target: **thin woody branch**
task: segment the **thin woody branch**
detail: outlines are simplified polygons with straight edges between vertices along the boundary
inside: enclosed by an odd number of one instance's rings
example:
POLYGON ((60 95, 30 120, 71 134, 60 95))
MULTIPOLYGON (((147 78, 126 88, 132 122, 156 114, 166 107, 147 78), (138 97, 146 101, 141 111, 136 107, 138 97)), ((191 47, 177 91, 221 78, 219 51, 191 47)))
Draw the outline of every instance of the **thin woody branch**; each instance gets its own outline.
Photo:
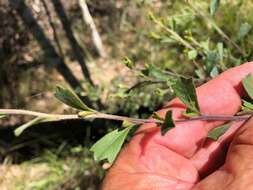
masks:
MULTIPOLYGON (((150 119, 146 119, 130 118, 130 117, 114 115, 97 112, 92 113, 84 117, 83 117, 78 114, 51 114, 45 113, 26 110, 20 109, 0 109, 0 115, 28 115, 38 117, 51 118, 56 120, 77 119, 89 119, 89 118, 93 119, 97 118, 104 119, 122 121, 126 120, 135 124, 156 123, 160 124, 164 122, 162 121, 152 118, 150 119)), ((253 113, 248 113, 244 115, 227 116, 229 115, 203 115, 186 118, 184 119, 180 119, 174 120, 175 123, 180 122, 187 122, 196 120, 209 121, 243 121, 248 119, 253 116, 253 113)))

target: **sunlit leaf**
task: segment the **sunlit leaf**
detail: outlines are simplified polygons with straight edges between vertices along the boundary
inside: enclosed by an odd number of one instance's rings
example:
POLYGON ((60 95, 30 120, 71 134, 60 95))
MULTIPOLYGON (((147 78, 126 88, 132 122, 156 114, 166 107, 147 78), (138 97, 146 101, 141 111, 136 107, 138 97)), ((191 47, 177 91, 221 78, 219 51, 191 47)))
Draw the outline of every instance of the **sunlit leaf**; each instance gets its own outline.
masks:
POLYGON ((3 119, 7 117, 6 115, 2 114, 0 114, 0 119, 3 119))
POLYGON ((214 128, 214 129, 209 132, 207 137, 213 140, 218 140, 220 136, 221 136, 229 129, 231 125, 230 124, 227 124, 223 125, 219 127, 214 128))
POLYGON ((247 101, 243 100, 241 101, 243 101, 242 110, 245 111, 253 111, 253 104, 247 101))
POLYGON ((106 159, 111 163, 114 161, 118 154, 129 132, 131 128, 132 127, 129 127, 119 131, 118 129, 117 129, 107 134, 98 141, 92 146, 90 150, 93 152, 94 152, 94 159, 97 161, 105 160, 106 159))
POLYGON ((165 120, 161 117, 155 112, 156 113, 153 113, 152 117, 157 120, 162 121, 163 121, 165 120))
POLYGON ((85 118, 91 115, 94 115, 96 113, 93 111, 82 111, 78 113, 79 116, 83 118, 85 118))
POLYGON ((56 88, 55 95, 56 98, 65 104, 71 107, 75 108, 79 110, 82 110, 93 111, 93 110, 83 103, 83 102, 72 89, 68 88, 65 88, 61 86, 57 86, 56 88))
POLYGON ((164 122, 161 126, 161 132, 162 136, 166 134, 169 130, 175 127, 172 117, 172 111, 167 111, 164 122))
POLYGON ((127 120, 124 120, 122 124, 123 125, 121 126, 126 128, 134 126, 134 124, 127 120))
POLYGON ((246 23, 242 23, 239 29, 239 31, 237 35, 237 40, 240 40, 244 38, 250 31, 252 27, 250 24, 246 23))
POLYGON ((20 136, 23 131, 32 126, 39 123, 45 119, 41 117, 38 117, 22 125, 16 129, 15 130, 14 132, 15 136, 20 136))
POLYGON ((244 78, 242 82, 243 84, 243 86, 250 98, 253 100, 253 75, 251 74, 248 75, 244 78))
POLYGON ((210 13, 213 17, 214 16, 218 8, 219 4, 219 0, 211 0, 210 5, 210 13))
POLYGON ((193 80, 191 78, 187 78, 179 77, 173 82, 171 86, 176 96, 187 106, 187 110, 190 112, 200 113, 199 112, 199 106, 198 104, 196 92, 193 80))
POLYGON ((191 50, 189 51, 188 52, 188 56, 189 60, 193 60, 197 57, 197 53, 198 54, 196 50, 191 50))
POLYGON ((182 115, 188 117, 192 117, 200 115, 199 114, 199 113, 188 111, 190 110, 187 110, 183 112, 182 115))
POLYGON ((133 69, 135 65, 133 62, 134 61, 132 61, 127 57, 125 57, 123 61, 123 62, 128 68, 133 69))

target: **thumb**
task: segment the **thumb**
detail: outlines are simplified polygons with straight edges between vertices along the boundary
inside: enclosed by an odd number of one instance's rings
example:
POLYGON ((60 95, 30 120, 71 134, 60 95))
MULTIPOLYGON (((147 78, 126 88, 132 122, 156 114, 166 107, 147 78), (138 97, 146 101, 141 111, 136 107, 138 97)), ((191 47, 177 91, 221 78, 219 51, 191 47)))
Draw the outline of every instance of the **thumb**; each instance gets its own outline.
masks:
POLYGON ((230 146, 226 157, 225 164, 218 170, 207 177, 198 184, 195 189, 201 189, 210 190, 214 189, 216 190, 223 189, 238 190, 242 190, 253 189, 253 130, 253 118, 251 118, 237 133, 234 138, 230 146))

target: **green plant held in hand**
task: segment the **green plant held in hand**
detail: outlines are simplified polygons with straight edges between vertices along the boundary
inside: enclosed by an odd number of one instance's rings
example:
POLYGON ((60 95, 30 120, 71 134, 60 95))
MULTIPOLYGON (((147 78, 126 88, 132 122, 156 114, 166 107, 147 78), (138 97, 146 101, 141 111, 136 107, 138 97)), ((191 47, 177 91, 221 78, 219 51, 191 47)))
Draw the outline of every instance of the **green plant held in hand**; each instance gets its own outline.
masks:
MULTIPOLYGON (((186 112, 183 112, 185 119, 172 120, 172 110, 167 111, 165 118, 161 118, 158 114, 154 113, 152 118, 146 119, 131 118, 124 116, 120 116, 102 113, 87 106, 78 96, 73 90, 59 86, 56 88, 55 97, 63 103, 77 110, 77 114, 68 115, 58 114, 49 114, 25 110, 7 109, 0 109, 0 118, 4 118, 8 115, 30 115, 35 117, 34 119, 21 126, 14 131, 15 135, 18 136, 25 130, 30 127, 41 122, 68 119, 90 119, 97 118, 122 121, 122 129, 117 129, 107 134, 94 144, 90 149, 94 154, 94 159, 97 161, 107 160, 111 163, 115 160, 128 135, 130 135, 130 131, 140 125, 147 123, 156 123, 161 129, 161 135, 165 135, 171 129, 179 122, 186 122, 194 120, 200 120, 213 121, 218 120, 226 122, 241 120, 246 120, 253 115, 253 75, 251 74, 242 80, 243 86, 246 92, 248 93, 250 100, 248 101, 243 100, 241 112, 234 116, 210 115, 202 115, 199 109, 199 104, 198 104, 196 91, 193 80, 190 78, 185 78, 180 76, 168 79, 170 87, 174 93, 185 105, 187 107, 186 112)), ((228 123, 227 123, 210 131, 207 137, 213 140, 217 140, 232 126, 228 123)))

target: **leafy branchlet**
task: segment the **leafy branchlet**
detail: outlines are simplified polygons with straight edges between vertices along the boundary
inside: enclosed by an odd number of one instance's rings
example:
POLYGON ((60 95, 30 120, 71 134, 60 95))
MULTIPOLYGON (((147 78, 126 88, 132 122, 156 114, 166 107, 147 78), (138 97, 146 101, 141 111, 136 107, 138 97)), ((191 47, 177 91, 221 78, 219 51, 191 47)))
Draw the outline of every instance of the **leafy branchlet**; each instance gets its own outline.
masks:
MULTIPOLYGON (((122 130, 117 129, 107 134, 92 146, 90 150, 94 153, 94 159, 98 161, 107 160, 111 163, 115 160, 129 133, 136 126, 147 123, 157 123, 157 126, 161 126, 161 135, 164 135, 179 122, 185 122, 195 120, 201 120, 214 121, 218 120, 226 122, 241 120, 246 120, 253 115, 253 75, 248 75, 242 82, 245 90, 249 96, 250 100, 243 100, 242 111, 235 116, 207 115, 201 115, 197 98, 196 90, 192 79, 179 76, 175 78, 171 79, 167 82, 174 93, 185 105, 187 107, 186 112, 182 113, 186 118, 184 119, 172 120, 172 110, 167 111, 165 118, 160 117, 158 114, 154 113, 152 118, 148 119, 139 119, 102 113, 87 106, 78 96, 73 90, 59 86, 56 88, 55 97, 63 103, 79 111, 77 114, 69 115, 51 114, 22 110, 0 109, 0 119, 4 118, 8 115, 19 115, 17 114, 35 116, 35 118, 21 126, 14 131, 15 135, 18 136, 26 129, 41 122, 65 119, 81 119, 98 118, 122 121, 122 130)), ((217 140, 230 128, 231 124, 227 123, 224 125, 216 128, 210 131, 207 137, 213 140, 217 140)))

